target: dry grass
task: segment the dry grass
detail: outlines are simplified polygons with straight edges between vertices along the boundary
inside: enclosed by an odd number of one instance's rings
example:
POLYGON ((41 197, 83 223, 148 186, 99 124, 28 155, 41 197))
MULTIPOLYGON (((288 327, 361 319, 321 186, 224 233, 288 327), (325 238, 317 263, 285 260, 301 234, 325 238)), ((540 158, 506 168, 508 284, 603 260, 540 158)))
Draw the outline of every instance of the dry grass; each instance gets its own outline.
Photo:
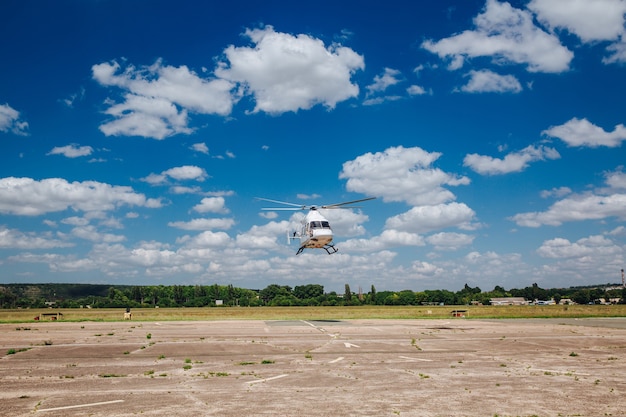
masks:
MULTIPOLYGON (((203 308, 155 308, 133 309, 133 321, 234 320, 323 320, 356 319, 407 319, 450 318, 452 310, 465 310, 465 318, 529 318, 596 317, 626 317, 626 305, 571 305, 569 306, 372 306, 338 307, 225 307, 203 308)), ((34 322, 34 317, 42 313, 62 312, 64 321, 123 321, 125 309, 48 309, 0 310, 0 323, 17 323, 34 322)))

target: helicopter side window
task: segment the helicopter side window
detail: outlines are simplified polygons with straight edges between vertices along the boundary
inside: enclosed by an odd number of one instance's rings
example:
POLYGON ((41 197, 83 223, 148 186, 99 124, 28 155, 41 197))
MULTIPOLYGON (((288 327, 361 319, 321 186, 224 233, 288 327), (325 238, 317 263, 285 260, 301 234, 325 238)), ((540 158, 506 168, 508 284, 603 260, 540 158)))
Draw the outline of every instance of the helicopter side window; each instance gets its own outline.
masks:
POLYGON ((322 228, 329 229, 330 229, 330 225, 328 221, 323 221, 321 222, 322 224, 322 228))

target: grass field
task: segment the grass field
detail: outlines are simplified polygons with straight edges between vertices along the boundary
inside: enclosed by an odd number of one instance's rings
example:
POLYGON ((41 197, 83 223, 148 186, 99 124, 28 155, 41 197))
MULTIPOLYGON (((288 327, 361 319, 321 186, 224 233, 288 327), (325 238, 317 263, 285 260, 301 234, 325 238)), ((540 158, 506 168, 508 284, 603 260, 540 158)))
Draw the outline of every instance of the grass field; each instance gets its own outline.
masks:
MULTIPOLYGON (((568 317, 572 318, 595 317, 626 317, 626 305, 572 305, 566 306, 551 305, 547 306, 365 306, 343 307, 224 307, 202 308, 158 308, 132 309, 132 321, 183 321, 206 320, 329 320, 352 319, 430 319, 453 318, 453 310, 464 310, 462 314, 466 319, 489 318, 559 318, 568 317)), ((19 310, 0 310, 0 323, 14 323, 35 322, 34 318, 43 313, 62 313, 63 321, 122 321, 126 309, 21 309, 19 310)))

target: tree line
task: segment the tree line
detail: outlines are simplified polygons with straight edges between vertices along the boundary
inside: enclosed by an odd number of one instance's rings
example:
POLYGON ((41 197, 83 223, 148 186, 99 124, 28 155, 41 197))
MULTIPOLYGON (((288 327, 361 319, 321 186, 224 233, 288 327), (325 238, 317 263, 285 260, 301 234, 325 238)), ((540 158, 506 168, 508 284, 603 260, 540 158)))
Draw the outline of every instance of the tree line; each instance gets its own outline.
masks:
POLYGON ((440 304, 451 305, 488 304, 492 298, 521 297, 529 301, 544 300, 553 300, 557 303, 565 298, 577 304, 597 303, 601 300, 617 300, 622 304, 626 298, 626 291, 617 284, 553 289, 544 289, 535 284, 526 288, 506 290, 498 285, 491 291, 484 292, 478 287, 472 287, 466 284, 461 290, 455 292, 447 290, 401 291, 379 291, 372 285, 367 293, 360 288, 354 293, 347 283, 343 293, 331 292, 325 293, 323 285, 311 284, 295 286, 272 284, 261 290, 239 288, 232 285, 184 285, 132 286, 77 284, 5 284, 0 287, 0 308, 43 308, 53 306, 59 308, 77 308, 81 307, 104 308, 193 307, 240 306, 340 306, 377 305, 431 305, 440 304))

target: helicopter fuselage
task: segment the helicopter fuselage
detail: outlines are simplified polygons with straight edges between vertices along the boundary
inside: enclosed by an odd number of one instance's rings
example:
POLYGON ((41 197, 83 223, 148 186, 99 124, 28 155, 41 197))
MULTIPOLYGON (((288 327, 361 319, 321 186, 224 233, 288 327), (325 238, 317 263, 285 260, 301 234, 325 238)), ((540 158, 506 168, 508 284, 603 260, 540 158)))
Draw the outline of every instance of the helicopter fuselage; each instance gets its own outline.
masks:
POLYGON ((289 236, 289 239, 300 238, 300 247, 297 254, 301 253, 305 248, 320 248, 324 249, 330 254, 337 252, 337 249, 332 245, 333 233, 330 224, 327 219, 320 214, 316 209, 311 209, 302 222, 302 226, 300 232, 294 232, 293 236, 289 236))

